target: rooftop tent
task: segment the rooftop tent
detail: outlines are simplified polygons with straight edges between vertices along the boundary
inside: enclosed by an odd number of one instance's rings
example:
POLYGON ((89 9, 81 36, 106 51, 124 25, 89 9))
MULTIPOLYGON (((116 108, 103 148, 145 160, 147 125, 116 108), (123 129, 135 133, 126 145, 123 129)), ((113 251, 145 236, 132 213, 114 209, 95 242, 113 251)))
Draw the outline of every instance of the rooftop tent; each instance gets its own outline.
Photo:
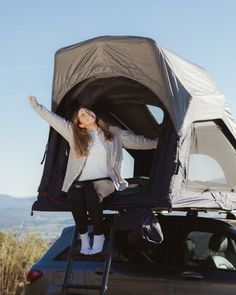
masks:
MULTIPOLYGON (((134 176, 146 176, 151 179, 147 190, 129 195, 118 194, 105 202, 105 208, 112 209, 134 206, 147 206, 163 208, 218 208, 232 211, 236 206, 236 193, 234 192, 236 184, 236 165, 235 146, 236 126, 223 96, 205 70, 189 62, 162 48, 153 40, 148 38, 125 36, 106 36, 93 39, 60 49, 56 52, 52 96, 52 110, 69 120, 78 106, 90 107, 111 123, 145 136, 151 138, 159 137, 159 142, 156 150, 144 151, 127 150, 134 160, 134 176), (164 114, 162 122, 158 122, 153 115, 150 106, 161 109, 164 114)), ((39 188, 38 199, 33 206, 33 210, 70 210, 65 194, 61 192, 67 161, 69 145, 52 127, 50 131, 43 174, 39 188)))

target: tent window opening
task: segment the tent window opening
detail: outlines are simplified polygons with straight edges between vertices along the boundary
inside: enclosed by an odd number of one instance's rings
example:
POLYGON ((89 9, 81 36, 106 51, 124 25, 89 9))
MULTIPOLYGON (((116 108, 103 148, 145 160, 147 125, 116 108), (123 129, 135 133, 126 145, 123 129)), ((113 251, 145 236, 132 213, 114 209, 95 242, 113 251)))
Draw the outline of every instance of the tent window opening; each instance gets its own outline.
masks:
POLYGON ((208 181, 213 183, 226 184, 227 184, 227 182, 226 178, 222 169, 215 159, 207 155, 201 154, 191 154, 190 157, 189 164, 189 168, 188 179, 191 181, 208 181))
POLYGON ((159 124, 163 123, 164 117, 164 113, 162 109, 158 107, 149 105, 147 105, 148 108, 150 112, 158 124, 159 124))
POLYGON ((134 159, 123 147, 123 159, 121 169, 121 174, 123 178, 132 178, 134 175, 134 159))
POLYGON ((235 149, 224 133, 221 127, 213 121, 203 122, 194 123, 192 131, 190 151, 187 174, 188 183, 193 183, 205 185, 209 188, 220 187, 230 188, 231 189, 236 187, 236 153, 235 149))

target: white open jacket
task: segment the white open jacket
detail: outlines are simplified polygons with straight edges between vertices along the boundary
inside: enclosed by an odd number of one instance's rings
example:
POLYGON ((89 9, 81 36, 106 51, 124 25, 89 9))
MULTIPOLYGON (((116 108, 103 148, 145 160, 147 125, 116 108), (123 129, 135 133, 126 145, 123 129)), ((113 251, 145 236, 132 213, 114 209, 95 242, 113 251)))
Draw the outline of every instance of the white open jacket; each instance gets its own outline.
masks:
MULTIPOLYGON (((157 145, 157 139, 154 140, 148 139, 141 135, 136 135, 130 131, 113 126, 109 127, 114 136, 114 137, 111 141, 105 140, 103 131, 100 127, 99 130, 98 135, 107 152, 107 164, 108 174, 115 186, 116 190, 122 190, 128 187, 128 183, 121 177, 121 163, 123 158, 122 147, 130 149, 154 149, 157 145)), ((37 103, 37 101, 32 101, 31 105, 36 112, 46 121, 60 134, 69 142, 70 149, 66 172, 62 188, 62 191, 67 192, 73 182, 81 173, 87 158, 86 156, 78 156, 75 151, 74 145, 72 123, 50 111, 45 107, 37 103)))

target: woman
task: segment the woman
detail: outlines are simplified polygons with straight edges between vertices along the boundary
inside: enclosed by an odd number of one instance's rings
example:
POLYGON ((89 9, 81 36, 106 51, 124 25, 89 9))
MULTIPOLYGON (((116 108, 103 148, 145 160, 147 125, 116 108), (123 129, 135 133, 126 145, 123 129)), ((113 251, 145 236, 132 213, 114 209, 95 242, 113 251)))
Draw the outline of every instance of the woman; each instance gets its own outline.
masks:
POLYGON ((102 251, 105 238, 103 231, 103 209, 102 202, 104 198, 111 194, 116 190, 122 190, 128 187, 128 183, 121 177, 122 147, 133 149, 152 149, 156 147, 157 143, 157 139, 153 140, 145 138, 144 136, 136 135, 127 130, 123 130, 114 126, 109 126, 99 118, 96 117, 95 113, 85 108, 81 108, 75 112, 72 122, 68 121, 52 112, 45 107, 39 104, 34 96, 29 96, 29 101, 34 110, 68 141, 70 146, 70 150, 62 191, 66 192, 70 200, 72 213, 79 231, 81 240, 81 254, 90 255, 98 253, 102 251), (87 211, 89 213, 93 227, 94 238, 92 248, 90 245, 90 240, 87 228, 87 211))

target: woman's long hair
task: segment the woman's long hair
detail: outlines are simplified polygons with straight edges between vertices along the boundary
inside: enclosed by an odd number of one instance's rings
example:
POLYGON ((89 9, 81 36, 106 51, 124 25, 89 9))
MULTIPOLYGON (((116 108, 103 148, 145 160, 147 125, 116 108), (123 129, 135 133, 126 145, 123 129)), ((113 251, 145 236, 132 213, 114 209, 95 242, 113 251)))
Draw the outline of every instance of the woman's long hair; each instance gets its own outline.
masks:
MULTIPOLYGON (((76 153, 79 156, 87 156, 88 154, 88 146, 92 139, 91 136, 86 128, 82 128, 79 126, 80 122, 78 116, 78 111, 76 111, 73 117, 72 122, 73 131, 74 145, 76 153)), ((109 130, 109 127, 107 123, 106 123, 100 118, 96 116, 96 124, 103 130, 105 139, 108 140, 112 140, 114 137, 113 133, 109 130)))

